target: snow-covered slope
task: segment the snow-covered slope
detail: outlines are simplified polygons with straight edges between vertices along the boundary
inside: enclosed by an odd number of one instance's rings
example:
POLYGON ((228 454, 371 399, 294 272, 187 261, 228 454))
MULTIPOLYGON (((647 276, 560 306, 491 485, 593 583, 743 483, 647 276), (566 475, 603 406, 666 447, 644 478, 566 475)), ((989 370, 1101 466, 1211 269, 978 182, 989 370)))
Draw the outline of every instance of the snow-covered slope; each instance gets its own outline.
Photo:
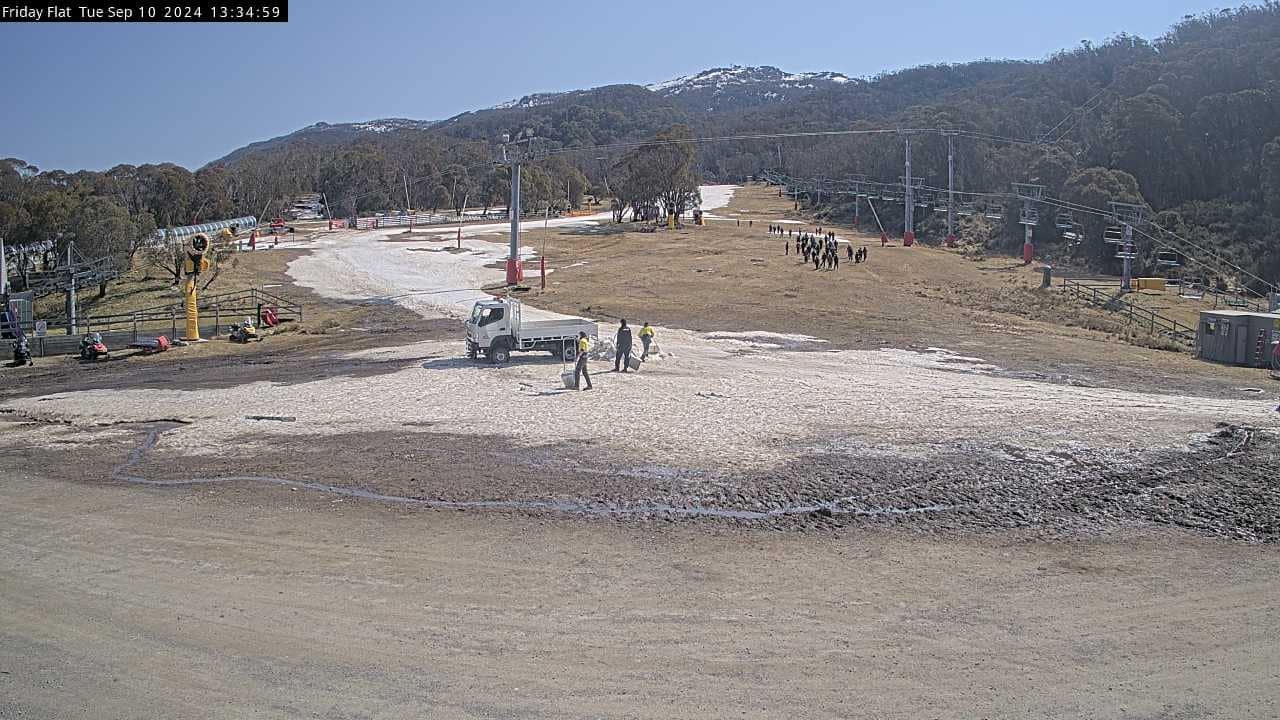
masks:
POLYGON ((726 68, 716 68, 645 86, 651 91, 695 110, 710 112, 782 101, 802 94, 859 82, 839 73, 829 72, 789 73, 772 66, 750 67, 736 65, 726 68))

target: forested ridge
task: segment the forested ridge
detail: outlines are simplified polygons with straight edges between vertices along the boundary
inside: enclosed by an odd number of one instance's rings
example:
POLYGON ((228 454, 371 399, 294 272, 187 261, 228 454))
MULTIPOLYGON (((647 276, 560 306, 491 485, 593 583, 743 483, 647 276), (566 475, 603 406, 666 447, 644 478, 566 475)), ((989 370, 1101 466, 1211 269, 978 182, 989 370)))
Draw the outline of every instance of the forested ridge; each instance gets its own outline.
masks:
MULTIPOLYGON (((870 128, 949 128, 1037 143, 956 139, 956 182, 958 190, 1007 192, 1012 181, 1044 184, 1045 194, 1096 207, 1114 200, 1149 204, 1161 225, 1219 252, 1270 281, 1280 276, 1280 4, 1274 1, 1183 19, 1154 41, 1123 34, 1096 45, 1086 43, 1038 62, 985 60, 968 64, 925 66, 836 85, 768 104, 722 102, 717 110, 701 112, 637 85, 617 85, 544 97, 526 105, 469 112, 433 125, 360 134, 338 143, 303 133, 244 150, 194 172, 172 165, 119 166, 104 172, 69 173, 35 168, 18 159, 0 160, 0 234, 10 244, 73 239, 128 261, 131 252, 152 229, 247 214, 272 217, 295 192, 325 192, 336 216, 404 207, 406 180, 413 207, 436 209, 466 205, 505 204, 506 170, 493 166, 493 144, 502 133, 532 132, 546 149, 592 146, 647 139, 681 125, 697 136, 870 128)), ((864 175, 893 183, 902 173, 902 139, 894 135, 702 144, 697 147, 696 166, 703 180, 733 182, 772 168, 796 176, 864 175)), ((627 150, 590 150, 544 158, 525 169, 525 207, 580 203, 584 195, 612 196, 607 174, 619 171, 627 150)), ((1082 241, 1064 244, 1046 211, 1035 235, 1039 248, 1102 267, 1110 261, 1098 221, 1086 226, 1082 241)), ((946 184, 945 141, 934 134, 913 139, 913 171, 934 186, 946 184)), ((962 226, 967 239, 1010 248, 1021 242, 1017 224, 962 226)), ((920 235, 938 237, 939 213, 922 215, 920 235)), ((838 203, 821 210, 847 219, 851 209, 838 203)), ((901 217, 888 206, 886 225, 901 217)))

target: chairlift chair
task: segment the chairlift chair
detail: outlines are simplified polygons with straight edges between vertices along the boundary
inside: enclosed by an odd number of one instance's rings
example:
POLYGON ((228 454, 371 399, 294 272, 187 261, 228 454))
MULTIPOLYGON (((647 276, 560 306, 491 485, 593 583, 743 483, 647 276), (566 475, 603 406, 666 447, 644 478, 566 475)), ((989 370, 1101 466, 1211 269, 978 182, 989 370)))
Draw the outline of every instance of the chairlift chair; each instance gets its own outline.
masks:
POLYGON ((1112 243, 1124 243, 1124 229, 1120 226, 1110 226, 1105 228, 1103 237, 1105 242, 1112 243))
POLYGON ((1037 225, 1039 222, 1039 213, 1038 208, 1031 206, 1025 206, 1021 209, 1020 216, 1020 224, 1037 225))
POLYGON ((1181 267, 1181 257, 1176 251, 1158 251, 1156 255, 1156 262, 1157 266, 1165 268, 1174 268, 1181 267))
POLYGON ((1071 230, 1075 227, 1074 217, 1070 211, 1061 211, 1056 214, 1055 221, 1056 228, 1060 230, 1071 230))

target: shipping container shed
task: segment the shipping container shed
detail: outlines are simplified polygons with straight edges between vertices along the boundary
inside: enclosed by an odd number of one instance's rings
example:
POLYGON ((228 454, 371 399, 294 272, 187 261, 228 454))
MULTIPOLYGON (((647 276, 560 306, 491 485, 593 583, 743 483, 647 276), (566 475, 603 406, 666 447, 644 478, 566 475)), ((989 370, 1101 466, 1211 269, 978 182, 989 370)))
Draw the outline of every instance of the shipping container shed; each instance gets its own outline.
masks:
POLYGON ((1280 340, 1280 313, 1270 313, 1229 310, 1201 310, 1197 334, 1198 357, 1208 361, 1250 367, 1270 367, 1274 344, 1280 340))

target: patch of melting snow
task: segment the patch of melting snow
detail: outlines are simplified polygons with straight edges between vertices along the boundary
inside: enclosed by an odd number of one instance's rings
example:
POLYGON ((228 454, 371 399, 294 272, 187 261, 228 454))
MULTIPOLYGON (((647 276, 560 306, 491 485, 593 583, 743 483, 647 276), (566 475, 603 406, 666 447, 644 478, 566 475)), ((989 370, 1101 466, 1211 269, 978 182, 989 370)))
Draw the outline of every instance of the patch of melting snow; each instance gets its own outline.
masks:
POLYGON ((729 204, 735 192, 740 186, 736 185, 707 185, 700 187, 701 199, 700 207, 704 212, 721 208, 729 204))
POLYGON ((904 350, 895 348, 881 348, 879 352, 883 355, 904 364, 922 368, 946 370, 987 375, 999 372, 1001 368, 980 358, 961 355, 945 348, 930 347, 923 351, 904 350))
POLYGON ((792 349, 805 347, 817 344, 825 344, 829 341, 806 335, 777 333, 764 331, 736 332, 721 331, 708 333, 703 336, 705 340, 739 343, 762 349, 792 349))

